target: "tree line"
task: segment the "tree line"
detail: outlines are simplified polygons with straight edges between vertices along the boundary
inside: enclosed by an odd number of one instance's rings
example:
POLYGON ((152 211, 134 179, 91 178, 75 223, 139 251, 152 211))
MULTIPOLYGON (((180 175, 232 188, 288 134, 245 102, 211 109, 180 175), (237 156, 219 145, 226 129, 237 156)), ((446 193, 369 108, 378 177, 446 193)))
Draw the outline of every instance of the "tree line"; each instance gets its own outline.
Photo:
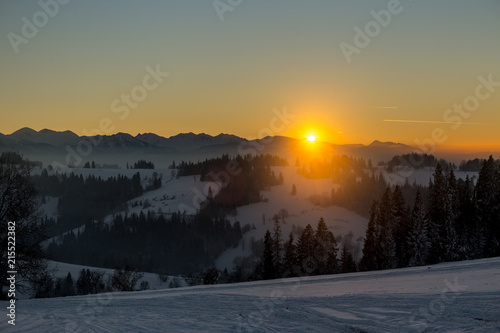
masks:
POLYGON ((105 271, 86 269, 82 268, 76 282, 69 271, 65 278, 54 278, 51 274, 46 275, 36 283, 33 298, 65 297, 69 296, 95 294, 107 292, 122 291, 132 291, 149 289, 149 283, 143 280, 139 286, 137 285, 143 274, 127 266, 115 269, 106 279, 105 271))
POLYGON ((47 251, 48 258, 58 261, 69 262, 76 264, 103 267, 123 267, 128 265, 143 271, 174 275, 179 274, 186 274, 202 270, 214 264, 216 258, 227 249, 236 246, 242 237, 242 233, 239 221, 232 225, 225 217, 212 215, 203 210, 194 216, 174 212, 169 218, 160 212, 156 213, 149 211, 145 214, 116 215, 111 223, 105 223, 100 220, 87 222, 83 231, 65 233, 61 241, 55 240, 49 244, 47 251))
POLYGON ((500 255, 500 170, 491 156, 483 165, 476 184, 467 176, 465 180, 456 178, 452 169, 443 169, 442 164, 437 165, 426 196, 417 190, 413 206, 407 205, 402 194, 402 190, 398 185, 393 189, 387 188, 381 198, 372 204, 369 223, 366 232, 362 258, 360 264, 361 270, 385 269, 432 264, 441 262, 483 258, 500 255))
POLYGON ((286 159, 276 155, 267 154, 253 155, 252 154, 238 155, 233 158, 226 154, 221 155, 223 156, 212 158, 207 158, 203 161, 193 162, 187 162, 183 161, 176 165, 174 161, 171 167, 178 169, 178 176, 201 175, 202 182, 208 174, 213 170, 222 166, 226 166, 231 163, 237 167, 250 165, 253 166, 287 166, 288 164, 286 159))
POLYGON ((446 166, 451 169, 456 169, 456 165, 452 163, 448 163, 445 159, 437 159, 434 155, 430 154, 421 154, 413 152, 406 154, 394 156, 386 165, 386 172, 393 172, 395 167, 408 167, 412 169, 421 169, 430 167, 435 168, 439 164, 446 166))
MULTIPOLYGON (((120 175, 103 180, 100 176, 90 175, 85 178, 82 175, 68 174, 49 175, 45 168, 40 175, 32 176, 32 179, 41 197, 50 196, 59 198, 57 208, 59 215, 57 219, 43 219, 43 223, 46 228, 48 236, 53 236, 82 225, 92 219, 99 219, 115 211, 122 209, 125 202, 143 194, 143 189, 141 182, 140 173, 136 173, 130 178, 120 175)), ((161 186, 161 178, 159 178, 159 185, 156 178, 153 185, 161 186)))
POLYGON ((346 242, 343 243, 339 257, 339 247, 337 239, 328 228, 323 218, 320 219, 315 230, 309 223, 303 230, 296 241, 292 231, 286 240, 282 239, 281 232, 281 227, 279 219, 275 216, 273 231, 267 230, 264 239, 264 248, 260 261, 256 266, 253 275, 253 279, 270 279, 300 276, 317 275, 352 272, 357 270, 356 264, 346 242))

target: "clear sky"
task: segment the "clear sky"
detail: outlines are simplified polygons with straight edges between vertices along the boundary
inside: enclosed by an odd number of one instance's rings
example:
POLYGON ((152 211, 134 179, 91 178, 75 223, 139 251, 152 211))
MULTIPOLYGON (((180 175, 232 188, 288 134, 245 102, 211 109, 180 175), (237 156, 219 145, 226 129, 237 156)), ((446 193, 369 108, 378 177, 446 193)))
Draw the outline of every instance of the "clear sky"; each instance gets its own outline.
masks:
POLYGON ((0 133, 7 134, 25 126, 37 129, 71 130, 80 135, 98 130, 104 118, 103 134, 126 132, 132 134, 153 132, 167 137, 182 132, 229 133, 249 138, 270 134, 264 129, 274 125, 273 134, 302 138, 313 133, 318 139, 338 143, 369 143, 374 140, 393 141, 415 145, 416 140, 438 140, 439 147, 471 150, 500 149, 500 84, 484 86, 478 77, 500 83, 500 0, 401 0, 399 6, 395 1, 257 0, 219 0, 217 10, 213 1, 168 0, 65 0, 56 8, 52 0, 40 0, 47 4, 45 12, 37 1, 0 0, 0 133), (284 109, 295 117, 282 126, 274 121, 275 111, 284 109), (473 111, 447 112, 450 107, 467 102, 473 111), (371 11, 387 13, 392 8, 390 20, 382 14, 378 24, 371 11), (157 69, 168 74, 154 79, 148 72, 157 69), (126 102, 121 98, 132 93, 140 100, 126 102), (368 34, 369 44, 355 31, 356 27, 368 34), (346 44, 352 53, 346 57, 346 44))

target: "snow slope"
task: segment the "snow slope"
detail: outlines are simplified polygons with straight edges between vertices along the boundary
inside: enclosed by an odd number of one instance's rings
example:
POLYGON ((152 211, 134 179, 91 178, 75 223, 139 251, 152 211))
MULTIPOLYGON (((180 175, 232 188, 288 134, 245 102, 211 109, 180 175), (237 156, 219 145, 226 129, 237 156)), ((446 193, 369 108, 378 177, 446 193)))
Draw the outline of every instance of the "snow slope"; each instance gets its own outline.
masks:
MULTIPOLYGON (((382 172, 387 183, 391 185, 404 185, 407 180, 409 184, 415 183, 422 186, 429 186, 429 181, 433 179, 433 175, 435 170, 434 168, 419 169, 403 168, 398 168, 392 173, 387 173, 384 169, 379 167, 376 173, 382 172)), ((458 171, 458 170, 454 172, 456 178, 465 180, 467 176, 476 182, 479 174, 480 173, 471 171, 458 171)))
MULTIPOLYGON (((464 332, 494 332, 500 330, 500 257, 480 260, 439 264, 434 266, 371 272, 253 282, 236 284, 192 287, 164 290, 80 296, 52 299, 20 300, 16 304, 17 315, 15 327, 8 324, 6 316, 0 323, 0 332, 464 332)), ((7 302, 0 302, 0 306, 6 311, 7 302)))
MULTIPOLYGON (((216 262, 218 268, 231 270, 233 266, 233 260, 237 257, 251 255, 251 250, 249 246, 251 239, 258 240, 263 238, 267 228, 272 230, 273 224, 272 217, 282 209, 286 210, 289 216, 285 219, 286 223, 282 225, 283 239, 287 238, 293 225, 305 227, 309 223, 315 228, 320 217, 324 218, 327 225, 335 235, 344 235, 352 231, 353 235, 353 240, 358 249, 358 253, 354 253, 355 258, 359 255, 368 220, 360 215, 340 207, 333 206, 327 207, 314 206, 308 199, 312 194, 330 193, 335 186, 329 178, 321 179, 309 179, 297 174, 296 167, 272 167, 276 175, 283 174, 284 184, 272 187, 261 193, 265 201, 237 208, 236 216, 227 216, 232 223, 239 221, 242 227, 247 224, 253 225, 257 228, 246 233, 237 248, 226 250, 216 262), (294 183, 298 193, 294 196, 290 194, 294 183)), ((121 169, 94 169, 76 168, 69 171, 84 177, 92 174, 103 179, 115 177, 119 174, 132 177, 136 172, 140 172, 142 184, 146 186, 155 171, 162 176, 163 183, 161 188, 147 192, 141 196, 128 201, 127 211, 121 214, 130 214, 150 211, 158 213, 168 214, 179 211, 194 214, 199 207, 199 203, 207 197, 209 185, 216 195, 218 188, 217 183, 201 182, 199 175, 175 178, 170 169, 143 170, 121 169), (149 207, 143 208, 147 199, 149 207)), ((73 233, 83 232, 84 226, 73 229, 73 233)), ((105 222, 112 222, 113 215, 105 217, 105 222)), ((50 239, 43 244, 47 245, 53 240, 50 239)), ((56 241, 60 241, 62 237, 56 236, 56 241)), ((50 209, 48 204, 43 207, 50 209)))
MULTIPOLYGON (((273 227, 272 217, 282 209, 287 210, 288 216, 285 220, 285 224, 281 225, 283 239, 287 239, 293 225, 305 227, 309 224, 315 229, 320 218, 323 217, 327 225, 335 236, 344 235, 352 231, 354 241, 360 250, 362 246, 362 238, 365 234, 368 220, 356 213, 338 206, 320 207, 311 203, 309 199, 312 194, 330 193, 332 189, 338 185, 332 183, 331 179, 309 179, 297 174, 295 167, 272 167, 276 175, 283 174, 284 184, 272 187, 268 190, 261 193, 265 201, 237 208, 237 216, 227 217, 232 221, 239 221, 242 227, 247 224, 255 225, 256 229, 245 234, 243 239, 237 248, 225 251, 216 262, 216 266, 220 269, 233 267, 232 260, 238 256, 247 256, 252 254, 248 245, 252 238, 258 240, 263 238, 267 229, 272 231, 273 227), (297 193, 294 197, 290 193, 294 183, 297 189, 297 193)), ((355 258, 360 253, 354 253, 355 258)), ((297 239, 298 235, 293 235, 297 239)))

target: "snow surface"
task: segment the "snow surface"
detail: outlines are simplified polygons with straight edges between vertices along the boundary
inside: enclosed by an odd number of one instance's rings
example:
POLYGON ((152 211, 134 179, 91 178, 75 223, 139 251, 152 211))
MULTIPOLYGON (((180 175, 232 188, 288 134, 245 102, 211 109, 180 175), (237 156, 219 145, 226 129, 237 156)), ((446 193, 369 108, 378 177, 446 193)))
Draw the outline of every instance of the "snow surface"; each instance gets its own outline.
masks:
MULTIPOLYGON (((439 264, 432 266, 381 271, 287 279, 150 291, 113 293, 50 299, 20 300, 16 302, 16 326, 8 325, 6 315, 0 323, 0 332, 465 332, 494 332, 500 330, 500 258, 439 264)), ((8 303, 4 301, 0 305, 5 310, 8 303)))

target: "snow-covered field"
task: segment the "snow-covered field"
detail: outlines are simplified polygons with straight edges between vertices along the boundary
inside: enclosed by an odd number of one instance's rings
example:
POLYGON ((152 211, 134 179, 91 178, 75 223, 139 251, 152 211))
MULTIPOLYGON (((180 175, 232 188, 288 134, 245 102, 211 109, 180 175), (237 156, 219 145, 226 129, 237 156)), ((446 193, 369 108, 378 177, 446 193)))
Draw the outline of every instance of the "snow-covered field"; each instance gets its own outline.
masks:
MULTIPOLYGON (((382 271, 265 281, 235 284, 192 287, 152 291, 113 293, 51 299, 21 300, 16 303, 16 326, 8 325, 6 315, 0 323, 0 332, 466 332, 500 332, 500 257, 480 260, 439 264, 434 266, 382 271)), ((7 302, 1 302, 0 307, 6 311, 7 302)))

